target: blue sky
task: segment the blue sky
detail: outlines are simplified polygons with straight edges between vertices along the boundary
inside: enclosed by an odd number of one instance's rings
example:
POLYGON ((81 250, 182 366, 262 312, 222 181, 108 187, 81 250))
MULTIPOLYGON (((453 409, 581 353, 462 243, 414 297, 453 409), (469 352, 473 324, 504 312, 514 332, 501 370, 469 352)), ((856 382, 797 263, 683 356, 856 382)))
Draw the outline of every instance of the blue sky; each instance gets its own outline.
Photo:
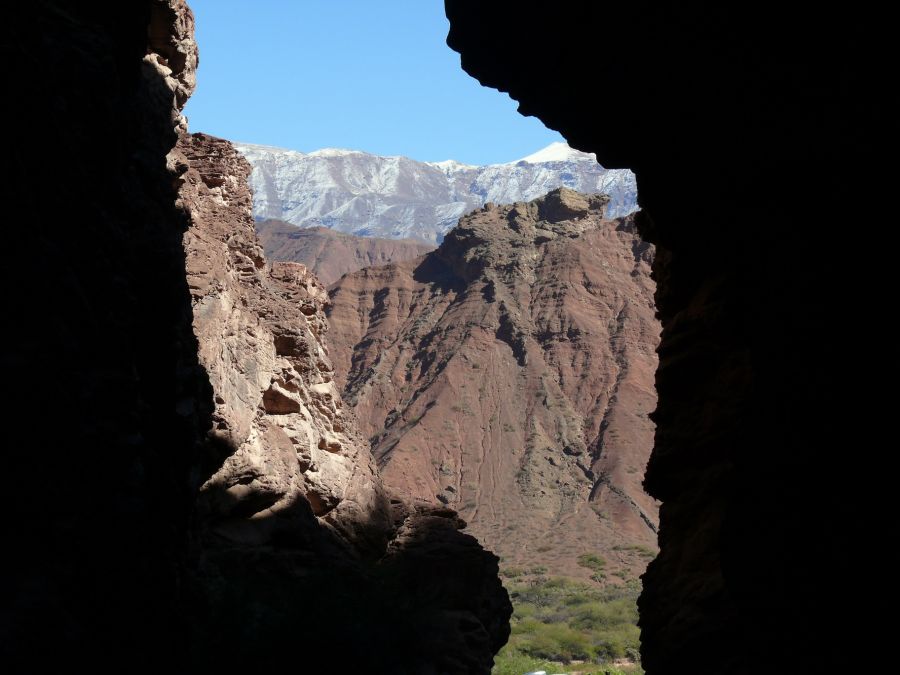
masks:
POLYGON ((197 90, 186 109, 191 129, 235 140, 309 151, 325 147, 351 148, 384 155, 404 155, 425 161, 456 160, 473 164, 507 162, 529 154, 561 138, 535 118, 521 117, 509 96, 481 86, 459 68, 459 56, 445 45, 448 25, 441 0, 223 0, 188 0, 196 16, 200 56, 197 90))

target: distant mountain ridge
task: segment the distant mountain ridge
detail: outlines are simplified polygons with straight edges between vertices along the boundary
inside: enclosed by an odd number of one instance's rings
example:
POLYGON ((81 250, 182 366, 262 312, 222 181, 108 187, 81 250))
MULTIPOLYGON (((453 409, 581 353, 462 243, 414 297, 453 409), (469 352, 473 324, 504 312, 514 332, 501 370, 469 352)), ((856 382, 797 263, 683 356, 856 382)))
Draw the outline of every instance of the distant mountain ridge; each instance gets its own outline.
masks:
POLYGON ((308 153, 265 146, 236 143, 236 147, 252 164, 251 184, 254 194, 254 214, 257 219, 277 219, 302 227, 324 227, 349 234, 396 239, 412 238, 435 244, 440 242, 461 216, 488 203, 506 204, 533 200, 558 187, 566 187, 586 194, 603 193, 610 197, 608 217, 620 217, 637 210, 637 190, 634 175, 628 169, 605 169, 597 163, 594 155, 580 152, 563 143, 554 143, 524 158, 509 163, 475 166, 449 160, 438 162, 423 162, 400 156, 385 157, 354 150, 327 148, 308 153))
POLYGON ((345 274, 370 266, 383 265, 415 258, 432 250, 433 246, 418 240, 363 237, 342 233, 322 227, 301 228, 279 220, 268 219, 256 222, 256 231, 268 259, 277 261, 300 262, 311 270, 324 285, 329 286, 345 274))

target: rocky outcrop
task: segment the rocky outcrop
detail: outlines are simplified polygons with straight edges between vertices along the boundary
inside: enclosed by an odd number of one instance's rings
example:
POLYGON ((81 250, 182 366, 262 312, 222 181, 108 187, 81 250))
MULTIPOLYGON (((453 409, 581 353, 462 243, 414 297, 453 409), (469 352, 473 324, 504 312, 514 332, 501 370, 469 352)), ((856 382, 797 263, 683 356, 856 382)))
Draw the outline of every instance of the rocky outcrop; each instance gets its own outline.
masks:
POLYGON ((301 228, 283 221, 269 219, 256 222, 256 229, 267 258, 274 261, 290 261, 302 263, 314 273, 325 286, 332 284, 345 274, 365 267, 381 265, 415 258, 435 248, 421 241, 409 239, 386 239, 374 237, 361 237, 343 233, 323 227, 301 228))
POLYGON ((2 411, 8 480, 2 492, 4 554, 0 600, 0 656, 7 672, 54 672, 59 659, 100 671, 122 666, 162 673, 181 652, 184 630, 179 609, 178 572, 192 508, 191 474, 200 441, 212 421, 209 383, 198 361, 181 239, 187 222, 176 206, 173 166, 166 163, 181 121, 180 108, 191 89, 198 55, 191 33, 192 14, 182 0, 147 0, 132 2, 38 0, 13 7, 0 47, 11 68, 7 84, 18 100, 7 120, 6 162, 2 180, 6 218, 20 225, 9 230, 1 284, 7 293, 7 320, 0 357, 9 389, 2 411))
POLYGON ((178 145, 188 164, 180 197, 193 222, 184 241, 187 258, 187 273, 194 309, 194 329, 200 345, 199 359, 209 374, 214 394, 213 432, 222 447, 234 449, 201 488, 205 508, 217 513, 219 535, 241 539, 244 519, 274 516, 300 499, 308 501, 315 515, 353 541, 367 527, 375 539, 386 538, 389 527, 388 505, 366 443, 357 437, 345 417, 323 339, 327 326, 324 314, 327 292, 305 267, 296 263, 267 264, 250 215, 249 166, 227 141, 199 134, 184 137, 178 145), (229 523, 229 513, 240 512, 239 524, 229 523))
POLYGON ((860 670, 872 654, 859 645, 886 644, 886 630, 855 618, 891 615, 885 591, 896 584, 885 555, 865 553, 892 528, 888 460, 880 449, 886 436, 884 409, 868 395, 867 373, 882 372, 884 353, 879 331, 866 321, 890 303, 893 285, 871 244, 890 219, 888 173, 878 169, 891 122, 890 30, 871 8, 846 13, 757 5, 559 2, 550 7, 445 0, 451 28, 447 43, 462 54, 462 67, 485 84, 510 93, 523 114, 534 115, 606 166, 629 166, 636 172, 642 211, 635 220, 642 235, 657 246, 654 274, 662 323, 655 446, 644 484, 660 500, 660 554, 644 578, 641 614, 644 665, 648 673, 753 673, 765 663, 782 672, 826 672, 842 662, 860 670), (687 209, 678 176, 706 174, 702 213, 687 209), (838 174, 866 167, 866 198, 845 202, 838 174), (615 105, 585 104, 580 96, 589 82, 615 95, 615 105), (558 39, 558 49, 521 49, 521 45, 545 44, 548 36, 558 39))
POLYGON ((249 165, 228 141, 197 134, 181 138, 177 148, 186 166, 179 200, 192 221, 184 240, 200 361, 210 376, 215 406, 205 471, 210 477, 200 486, 188 586, 204 601, 185 606, 192 618, 191 654, 195 663, 231 669, 237 664, 287 665, 297 657, 291 634, 315 635, 323 653, 303 656, 304 668, 329 668, 353 669, 378 665, 378 671, 488 673, 495 653, 508 636, 509 603, 497 577, 497 559, 460 531, 466 525, 451 511, 387 498, 368 446, 344 410, 324 341, 327 326, 324 311, 329 297, 317 279, 301 263, 267 262, 255 233, 248 185, 249 165), (352 654, 344 654, 322 626, 344 626, 339 637, 366 645, 352 654))
POLYGON ((562 188, 532 202, 503 206, 489 205, 462 218, 436 251, 418 259, 348 274, 332 287, 328 336, 344 398, 357 415, 361 431, 370 438, 385 480, 393 491, 453 507, 469 522, 472 533, 510 565, 548 566, 557 574, 588 577, 594 572, 576 564, 581 553, 603 553, 612 582, 643 573, 647 559, 638 553, 656 547, 656 506, 639 485, 652 445, 653 425, 646 415, 656 406, 653 379, 658 328, 653 309, 653 284, 649 277, 652 248, 637 237, 632 218, 605 220, 606 196, 584 195, 562 188))
POLYGON ((182 0, 140 0, 136 2, 39 0, 14 7, 0 46, 12 65, 8 84, 28 110, 11 123, 4 200, 13 227, 2 272, 11 323, 0 354, 11 392, 2 410, 9 481, 2 491, 4 553, 0 599, 0 652, 5 672, 115 671, 144 672, 231 672, 262 667, 388 672, 486 672, 508 630, 509 602, 497 579, 497 561, 460 530, 462 523, 449 511, 392 504, 383 493, 368 450, 344 417, 322 346, 324 289, 299 265, 267 265, 253 233, 245 165, 224 141, 185 137, 181 107, 193 87, 197 56, 190 11, 182 0))

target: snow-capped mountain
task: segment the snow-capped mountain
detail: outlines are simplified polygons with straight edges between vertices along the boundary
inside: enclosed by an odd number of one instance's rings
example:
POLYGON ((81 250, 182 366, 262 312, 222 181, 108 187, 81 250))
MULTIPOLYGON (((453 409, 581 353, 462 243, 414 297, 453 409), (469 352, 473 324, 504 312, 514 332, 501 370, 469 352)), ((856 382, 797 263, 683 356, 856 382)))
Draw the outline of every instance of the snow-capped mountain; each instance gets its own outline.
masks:
POLYGON ((481 166, 466 165, 455 161, 423 162, 400 156, 383 157, 358 151, 329 148, 307 153, 265 146, 237 143, 236 147, 253 165, 251 183, 254 193, 254 214, 258 219, 273 218, 289 222, 301 227, 321 226, 356 235, 395 238, 416 238, 437 244, 463 214, 490 201, 499 204, 532 200, 561 185, 585 193, 605 193, 611 197, 608 215, 614 217, 625 215, 637 209, 635 176, 628 170, 608 170, 598 164, 594 155, 580 152, 563 143, 554 143, 535 153, 513 162, 481 166))

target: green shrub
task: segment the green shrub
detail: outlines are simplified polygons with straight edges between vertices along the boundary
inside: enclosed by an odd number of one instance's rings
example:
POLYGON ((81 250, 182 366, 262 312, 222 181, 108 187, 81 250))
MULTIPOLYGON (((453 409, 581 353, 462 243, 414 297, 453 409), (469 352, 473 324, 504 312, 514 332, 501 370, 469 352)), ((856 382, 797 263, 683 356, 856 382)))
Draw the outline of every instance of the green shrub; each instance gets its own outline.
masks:
POLYGON ((520 575, 506 582, 514 607, 511 638, 497 658, 494 675, 519 675, 534 669, 565 673, 571 660, 585 661, 576 668, 580 672, 599 675, 605 673, 617 674, 642 672, 638 665, 620 670, 606 664, 615 659, 636 660, 639 647, 636 600, 640 586, 630 582, 621 586, 598 587, 582 581, 561 577, 536 577, 524 578, 520 575))
POLYGON ((519 649, 524 653, 533 657, 559 661, 567 663, 575 659, 586 660, 594 657, 595 653, 588 636, 567 626, 558 624, 543 624, 543 629, 530 633, 519 645, 519 649))
POLYGON ((537 659, 515 651, 504 649, 496 656, 494 666, 492 670, 492 675, 522 675, 523 673, 543 670, 547 672, 557 672, 562 669, 562 664, 555 664, 545 660, 537 659))
POLYGON ((519 577, 524 574, 524 570, 514 567, 509 567, 500 569, 500 576, 505 578, 514 579, 519 577))
POLYGON ((607 602, 594 601, 578 606, 575 610, 572 620, 572 625, 582 630, 596 631, 622 625, 635 624, 638 618, 636 604, 626 599, 620 599, 607 602))
POLYGON ((615 545, 612 550, 617 551, 632 552, 646 558, 655 558, 658 552, 646 546, 637 544, 639 545, 615 545))
POLYGON ((596 572, 601 572, 604 568, 606 564, 606 560, 602 557, 596 554, 585 553, 579 556, 577 560, 579 565, 588 569, 590 569, 596 572))
POLYGON ((605 631, 595 644, 597 654, 608 660, 621 659, 632 654, 638 654, 640 633, 637 626, 630 624, 622 624, 616 629, 605 631))

